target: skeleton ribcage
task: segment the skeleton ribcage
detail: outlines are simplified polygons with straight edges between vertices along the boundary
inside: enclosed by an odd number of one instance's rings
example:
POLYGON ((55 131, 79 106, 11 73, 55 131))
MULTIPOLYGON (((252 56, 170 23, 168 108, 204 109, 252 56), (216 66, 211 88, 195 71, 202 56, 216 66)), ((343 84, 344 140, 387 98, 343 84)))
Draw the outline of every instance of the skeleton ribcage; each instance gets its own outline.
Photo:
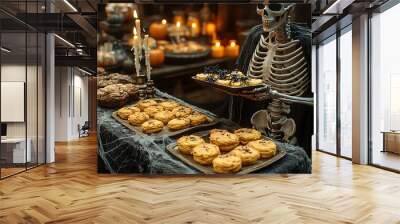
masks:
POLYGON ((284 44, 276 44, 272 43, 262 35, 250 62, 247 75, 253 78, 262 78, 266 84, 270 85, 272 89, 284 94, 295 96, 302 96, 307 91, 310 86, 311 78, 300 41, 294 40, 284 44))

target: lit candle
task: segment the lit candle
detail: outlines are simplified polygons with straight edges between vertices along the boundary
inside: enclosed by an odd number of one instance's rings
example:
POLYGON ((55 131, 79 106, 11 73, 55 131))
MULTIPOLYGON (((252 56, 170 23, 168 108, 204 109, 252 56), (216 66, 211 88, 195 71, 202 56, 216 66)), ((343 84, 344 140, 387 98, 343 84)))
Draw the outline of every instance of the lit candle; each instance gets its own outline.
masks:
POLYGON ((197 26, 197 24, 193 22, 191 25, 191 36, 194 37, 196 36, 197 26))
POLYGON ((177 41, 179 44, 180 40, 180 29, 181 23, 179 20, 176 24, 176 32, 177 36, 176 34, 177 37, 177 41))
POLYGON ((134 10, 135 25, 137 33, 138 39, 138 43, 140 51, 141 49, 141 32, 140 19, 138 19, 138 16, 136 10, 134 10))
POLYGON ((145 60, 146 70, 147 80, 151 80, 150 73, 151 73, 150 58, 149 40, 149 35, 146 34, 144 37, 144 46, 145 56, 145 60))
POLYGON ((214 58, 220 58, 224 57, 224 48, 225 47, 221 46, 220 41, 216 41, 215 45, 211 47, 211 56, 214 58))
POLYGON ((235 58, 238 57, 239 53, 240 46, 236 44, 237 43, 233 40, 231 40, 229 45, 227 46, 226 46, 225 50, 225 54, 227 57, 231 57, 235 58))
POLYGON ((168 24, 167 23, 167 20, 166 19, 162 19, 161 23, 164 25, 168 24))

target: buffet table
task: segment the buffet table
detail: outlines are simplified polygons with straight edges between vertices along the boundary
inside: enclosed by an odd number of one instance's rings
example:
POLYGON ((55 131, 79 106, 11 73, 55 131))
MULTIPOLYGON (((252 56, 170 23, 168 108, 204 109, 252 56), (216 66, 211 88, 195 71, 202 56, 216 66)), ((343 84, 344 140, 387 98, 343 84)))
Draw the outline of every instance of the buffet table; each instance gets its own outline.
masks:
MULTIPOLYGON (((176 140, 166 136, 158 137, 148 136, 140 133, 136 133, 122 125, 111 117, 113 110, 98 107, 97 116, 98 114, 98 142, 99 162, 104 165, 105 171, 99 168, 99 172, 122 173, 137 173, 160 174, 199 174, 199 172, 185 164, 166 151, 166 146, 176 140)), ((311 173, 311 161, 303 149, 292 145, 282 143, 278 143, 280 147, 286 150, 287 155, 277 162, 270 166, 260 170, 256 173, 311 173)), ((238 128, 237 124, 227 119, 222 119, 216 128, 238 128)), ((156 90, 157 96, 174 99, 183 104, 187 104, 167 94, 156 90)), ((207 114, 211 113, 200 109, 198 109, 207 114)))

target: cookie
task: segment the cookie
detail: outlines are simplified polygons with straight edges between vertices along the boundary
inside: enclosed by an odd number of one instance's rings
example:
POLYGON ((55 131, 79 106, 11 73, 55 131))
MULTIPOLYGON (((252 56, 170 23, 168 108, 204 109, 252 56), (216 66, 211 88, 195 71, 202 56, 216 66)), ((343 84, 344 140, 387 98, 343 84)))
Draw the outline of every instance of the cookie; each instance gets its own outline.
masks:
POLYGON ((172 111, 174 108, 179 107, 179 104, 177 102, 170 100, 166 100, 168 101, 164 101, 158 104, 161 106, 166 110, 168 110, 172 111))
POLYGON ((153 119, 152 119, 145 122, 141 125, 143 133, 155 133, 159 132, 163 129, 164 125, 163 122, 153 119))
POLYGON ((122 108, 117 111, 117 115, 122 119, 127 120, 130 115, 134 113, 133 112, 131 109, 125 107, 123 108, 122 108))
POLYGON ((184 136, 178 139, 177 141, 177 145, 180 152, 184 154, 191 155, 192 153, 193 148, 205 142, 201 137, 193 135, 188 135, 190 136, 184 136))
POLYGON ((259 85, 263 83, 262 79, 256 79, 250 78, 248 81, 248 85, 259 85))
POLYGON ((186 118, 176 118, 171 120, 170 120, 167 125, 169 129, 175 131, 175 130, 179 130, 184 129, 190 126, 190 119, 186 118))
POLYGON ((139 108, 135 106, 130 106, 126 107, 126 108, 132 111, 132 113, 140 112, 141 111, 140 108, 139 108))
POLYGON ((229 86, 230 84, 230 80, 227 80, 219 79, 215 82, 220 85, 229 86))
POLYGON ((207 116, 203 115, 205 114, 197 113, 196 113, 189 115, 188 119, 189 117, 191 124, 192 125, 194 126, 202 124, 207 122, 207 116))
POLYGON ((142 111, 146 108, 152 106, 156 106, 158 104, 155 100, 149 99, 145 100, 142 100, 137 103, 136 106, 140 108, 142 111))
POLYGON ((247 146, 256 150, 260 152, 260 155, 262 159, 267 159, 272 157, 277 154, 275 153, 277 152, 276 145, 273 141, 269 140, 263 139, 262 140, 252 141, 247 144, 247 146))
POLYGON ((195 75, 197 76, 196 77, 197 79, 205 81, 208 77, 208 75, 204 73, 200 73, 195 75))
POLYGON ((241 158, 242 164, 243 165, 251 165, 257 162, 258 159, 260 159, 260 155, 259 151, 256 150, 247 146, 238 146, 233 150, 229 153, 235 155, 241 158))
POLYGON ((213 167, 214 172, 219 173, 235 173, 239 171, 241 169, 242 165, 242 161, 240 157, 230 153, 228 154, 220 155, 217 157, 212 161, 213 167))
POLYGON ((129 94, 121 89, 117 84, 112 84, 114 85, 109 85, 103 88, 99 88, 97 91, 97 99, 98 105, 103 107, 110 108, 114 108, 121 107, 128 102, 129 98, 129 94))
POLYGON ((205 165, 211 165, 214 159, 219 155, 220 155, 220 151, 218 147, 218 146, 212 144, 206 143, 202 143, 202 144, 195 146, 192 151, 193 159, 200 164, 205 165))
POLYGON ((192 113, 192 109, 188 107, 182 106, 180 106, 175 108, 171 111, 174 113, 175 117, 180 118, 186 117, 190 115, 192 113))
POLYGON ((238 136, 241 143, 241 144, 245 144, 244 145, 251 141, 259 140, 261 137, 261 133, 258 131, 254 129, 246 128, 242 128, 234 131, 234 135, 235 134, 238 136))
POLYGON ((128 121, 131 125, 137 126, 140 125, 146 121, 149 120, 150 117, 145 113, 143 112, 136 112, 129 116, 128 121))
POLYGON ((217 145, 221 151, 226 152, 230 151, 239 145, 239 138, 234 134, 227 131, 221 131, 215 130, 210 133, 210 142, 213 144, 217 145))
POLYGON ((164 108, 163 107, 159 105, 154 105, 156 106, 150 106, 145 108, 143 111, 147 114, 152 118, 153 118, 156 113, 164 111, 164 108))
POLYGON ((161 121, 165 124, 169 124, 167 123, 171 120, 174 119, 174 115, 173 112, 169 111, 162 111, 155 113, 153 117, 154 117, 154 119, 161 121))

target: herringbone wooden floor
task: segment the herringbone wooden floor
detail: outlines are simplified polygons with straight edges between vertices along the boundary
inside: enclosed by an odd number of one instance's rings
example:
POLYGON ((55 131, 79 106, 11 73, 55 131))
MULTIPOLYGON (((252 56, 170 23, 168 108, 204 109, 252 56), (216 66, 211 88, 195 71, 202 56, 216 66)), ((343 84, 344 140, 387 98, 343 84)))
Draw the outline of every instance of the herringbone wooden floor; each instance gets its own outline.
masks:
POLYGON ((57 163, 41 167, 13 177, 0 181, 0 223, 158 223, 176 224, 183 223, 316 223, 371 223, 375 224, 400 223, 400 175, 366 166, 353 165, 348 161, 317 152, 313 155, 313 175, 278 175, 223 178, 189 177, 142 177, 99 175, 96 172, 96 141, 93 137, 77 142, 57 145, 57 163))

